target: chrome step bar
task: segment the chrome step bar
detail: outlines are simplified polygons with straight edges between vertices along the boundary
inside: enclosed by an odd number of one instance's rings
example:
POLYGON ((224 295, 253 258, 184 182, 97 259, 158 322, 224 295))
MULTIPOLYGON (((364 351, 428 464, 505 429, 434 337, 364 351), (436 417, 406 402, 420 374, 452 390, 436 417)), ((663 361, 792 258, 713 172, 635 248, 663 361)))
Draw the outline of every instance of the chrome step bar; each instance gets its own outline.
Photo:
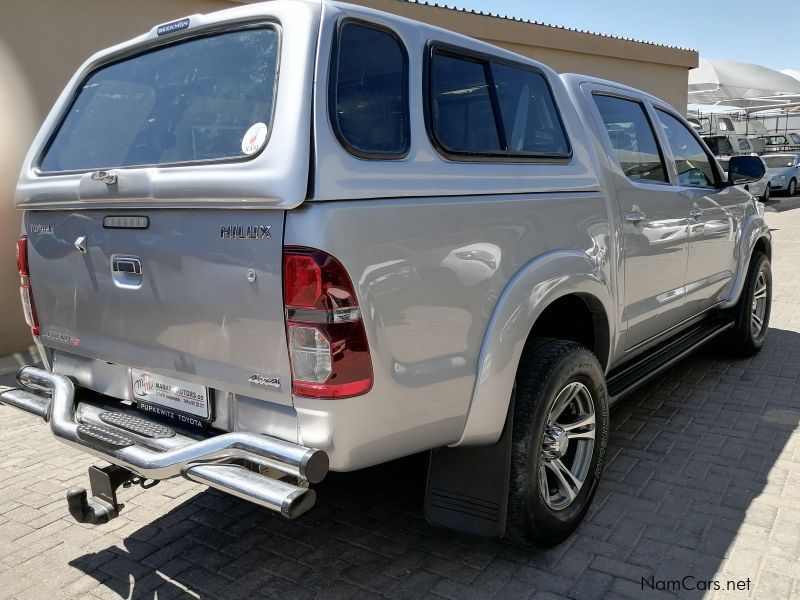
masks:
MULTIPOLYGON (((161 480, 179 476, 202 483, 273 510, 289 518, 295 518, 312 507, 315 501, 315 493, 311 489, 279 480, 232 463, 242 462, 297 478, 300 482, 317 483, 328 473, 329 461, 325 452, 268 436, 253 433, 231 432, 200 440, 179 434, 169 437, 155 438, 139 435, 126 429, 116 427, 101 419, 101 415, 109 411, 84 402, 76 406, 74 385, 68 378, 33 367, 22 367, 17 377, 21 385, 28 389, 15 389, 0 393, 0 402, 37 416, 48 422, 54 435, 61 441, 130 471, 145 479, 161 480), (133 440, 135 444, 124 447, 114 447, 93 441, 88 435, 79 436, 78 427, 83 431, 91 427, 101 427, 133 440)), ((121 405, 115 412, 126 412, 126 407, 121 405)))

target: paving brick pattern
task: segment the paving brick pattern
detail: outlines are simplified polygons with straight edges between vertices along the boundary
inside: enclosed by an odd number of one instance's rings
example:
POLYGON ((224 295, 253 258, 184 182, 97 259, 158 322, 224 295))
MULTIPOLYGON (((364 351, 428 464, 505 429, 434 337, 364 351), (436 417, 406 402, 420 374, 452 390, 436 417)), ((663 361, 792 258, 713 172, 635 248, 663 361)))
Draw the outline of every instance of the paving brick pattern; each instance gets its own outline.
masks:
MULTIPOLYGON (((800 594, 800 317, 800 209, 800 200, 784 200, 769 207, 768 221, 775 230, 775 288, 772 327, 764 350, 751 360, 731 360, 717 348, 703 350, 614 409, 608 466, 588 518, 569 541, 547 552, 523 549, 495 540, 475 539, 428 526, 421 515, 425 462, 422 455, 353 474, 333 474, 320 486, 318 506, 298 522, 288 522, 267 511, 185 481, 164 482, 152 490, 128 489, 120 494, 126 505, 121 517, 99 528, 77 524, 68 516, 64 492, 72 485, 86 485, 87 457, 54 441, 45 427, 23 413, 0 407, 0 598, 274 598, 278 599, 387 597, 392 599, 437 598, 557 599, 706 597, 719 598, 784 598, 800 594), (722 591, 703 592, 704 581, 718 582, 722 591), (728 580, 749 589, 726 591, 728 580)), ((11 372, 29 357, 17 356, 0 359, 0 370, 11 372)))

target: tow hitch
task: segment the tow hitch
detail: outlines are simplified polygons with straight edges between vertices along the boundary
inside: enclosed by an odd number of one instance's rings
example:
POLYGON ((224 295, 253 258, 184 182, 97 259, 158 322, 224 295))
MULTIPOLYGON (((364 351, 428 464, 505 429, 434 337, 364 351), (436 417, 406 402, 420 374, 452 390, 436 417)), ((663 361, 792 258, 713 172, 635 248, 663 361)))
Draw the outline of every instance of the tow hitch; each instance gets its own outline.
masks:
POLYGON ((110 465, 103 468, 93 466, 89 468, 88 473, 92 497, 88 499, 86 489, 81 487, 72 487, 67 493, 67 501, 70 514, 80 523, 103 524, 118 516, 120 511, 125 506, 117 501, 116 491, 121 486, 127 488, 135 483, 139 483, 144 487, 152 487, 156 482, 146 485, 143 480, 130 471, 116 465, 110 465))

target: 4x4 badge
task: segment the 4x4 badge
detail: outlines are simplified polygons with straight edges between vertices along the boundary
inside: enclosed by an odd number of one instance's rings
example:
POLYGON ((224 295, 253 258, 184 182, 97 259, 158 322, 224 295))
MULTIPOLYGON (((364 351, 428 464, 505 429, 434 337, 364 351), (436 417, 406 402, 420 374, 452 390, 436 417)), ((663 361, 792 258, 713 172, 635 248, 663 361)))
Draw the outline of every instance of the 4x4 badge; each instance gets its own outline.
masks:
POLYGON ((261 385, 277 389, 281 389, 280 379, 277 377, 267 376, 263 376, 259 374, 253 374, 248 380, 249 382, 257 385, 261 385))

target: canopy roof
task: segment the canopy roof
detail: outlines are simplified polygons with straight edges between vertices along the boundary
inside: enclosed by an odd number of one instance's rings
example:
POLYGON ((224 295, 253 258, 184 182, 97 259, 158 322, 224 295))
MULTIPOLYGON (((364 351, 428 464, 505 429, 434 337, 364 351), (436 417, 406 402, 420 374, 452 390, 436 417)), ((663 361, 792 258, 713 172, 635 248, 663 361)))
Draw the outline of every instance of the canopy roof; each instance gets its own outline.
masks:
POLYGON ((800 104, 800 81, 789 74, 773 70, 759 65, 729 61, 700 59, 698 68, 689 71, 688 102, 696 104, 723 104, 754 112, 759 109, 768 108, 794 108, 800 104))

